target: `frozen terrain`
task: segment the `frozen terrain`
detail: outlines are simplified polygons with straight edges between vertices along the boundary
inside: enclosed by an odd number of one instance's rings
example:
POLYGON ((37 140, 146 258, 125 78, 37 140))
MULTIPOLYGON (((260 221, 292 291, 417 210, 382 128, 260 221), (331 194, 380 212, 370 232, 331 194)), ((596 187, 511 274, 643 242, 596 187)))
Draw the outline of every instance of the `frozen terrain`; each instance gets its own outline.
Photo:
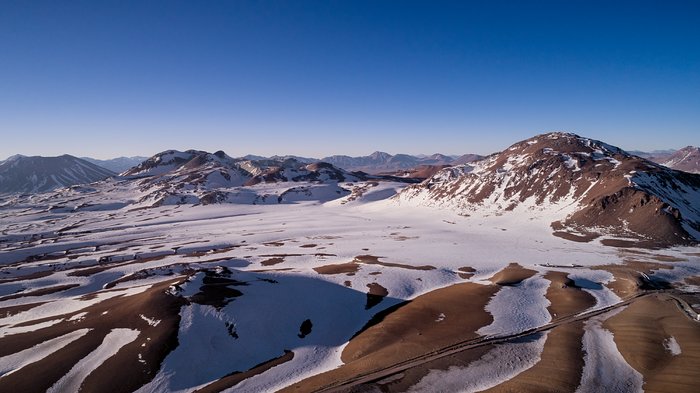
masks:
MULTIPOLYGON (((321 166, 291 166, 273 173, 277 180, 242 183, 231 175, 212 203, 204 203, 226 155, 200 155, 207 176, 195 187, 168 185, 166 190, 155 180, 169 173, 173 180, 192 174, 177 166, 178 159, 201 153, 170 152, 157 160, 171 169, 145 165, 134 172, 155 171, 155 178, 118 178, 43 194, 0 197, 0 390, 96 391, 107 382, 117 391, 164 392, 221 391, 262 392, 281 390, 314 391, 337 385, 346 389, 368 381, 354 381, 357 375, 372 375, 394 381, 385 389, 428 391, 439 384, 447 391, 479 391, 511 381, 532 378, 552 361, 551 341, 569 343, 576 359, 570 390, 591 391, 602 383, 613 391, 638 391, 650 377, 628 363, 627 351, 602 324, 611 315, 625 316, 638 297, 663 296, 679 304, 677 316, 694 333, 698 323, 691 321, 700 272, 700 253, 694 244, 658 249, 606 246, 615 233, 581 242, 553 235, 552 222, 575 211, 577 200, 572 192, 539 206, 533 197, 509 208, 493 194, 483 210, 452 209, 450 204, 426 204, 426 193, 416 188, 404 194, 406 183, 363 178, 321 166), (439 290, 460 286, 482 315, 474 316, 474 326, 450 326, 458 318, 439 290), (373 336, 392 316, 404 319, 399 342, 376 342, 373 336), (442 348, 421 349, 411 340, 431 342, 449 333, 457 337, 442 348), (487 346, 487 353, 452 364, 449 356, 487 346), (580 336, 560 332, 571 323, 581 323, 580 336), (434 305, 411 308, 406 304, 423 304, 435 294, 434 305), (38 370, 51 370, 35 379, 38 370), (496 274, 513 278, 496 280, 496 274)), ((682 363, 697 355, 684 332, 663 332, 657 351, 682 363)), ((470 169, 462 166, 439 176, 461 176, 470 169)), ((508 167, 521 165, 516 156, 498 176, 509 178, 508 167)), ((561 164, 575 171, 580 165, 573 158, 561 164)), ((606 166, 617 167, 616 162, 603 158, 606 166)))

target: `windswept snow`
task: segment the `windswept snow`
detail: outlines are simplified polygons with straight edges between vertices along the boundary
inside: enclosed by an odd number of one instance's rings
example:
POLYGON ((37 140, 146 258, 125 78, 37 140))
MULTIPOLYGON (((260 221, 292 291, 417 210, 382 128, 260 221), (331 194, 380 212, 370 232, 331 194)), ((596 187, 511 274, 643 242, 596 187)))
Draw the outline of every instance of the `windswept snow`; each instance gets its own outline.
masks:
POLYGON ((63 321, 63 317, 28 326, 16 326, 29 321, 68 314, 79 311, 91 305, 119 296, 129 296, 141 293, 149 288, 149 285, 145 285, 121 290, 102 291, 97 293, 93 298, 87 299, 82 299, 79 297, 62 299, 40 305, 29 310, 5 317, 0 319, 0 323, 6 326, 0 327, 0 338, 11 335, 40 329, 46 327, 51 326, 63 321))
POLYGON ((596 303, 591 309, 584 312, 601 309, 618 303, 623 300, 605 285, 614 280, 614 276, 609 272, 603 270, 581 269, 571 269, 568 277, 574 281, 575 285, 581 288, 595 298, 596 303))
POLYGON ((537 364, 540 361, 548 333, 540 333, 505 344, 499 344, 492 350, 487 353, 478 360, 471 363, 466 367, 451 366, 446 370, 432 370, 415 385, 410 388, 409 393, 458 392, 466 393, 483 391, 511 379, 537 364))
POLYGON ((106 335, 101 345, 80 361, 65 375, 50 388, 46 391, 49 393, 72 392, 78 392, 84 380, 90 373, 96 369, 106 360, 117 353, 122 347, 134 341, 139 336, 139 331, 130 329, 114 329, 106 335))
POLYGON ((612 317, 623 311, 627 307, 621 307, 614 310, 589 319, 585 324, 585 332, 583 337, 584 363, 581 384, 575 393, 595 393, 603 391, 613 393, 643 392, 643 376, 628 364, 617 348, 612 333, 602 327, 602 323, 607 319, 612 317))
POLYGON ((142 314, 139 314, 140 318, 146 322, 151 326, 155 327, 162 321, 149 318, 147 317, 142 314))
POLYGON ((538 274, 515 285, 502 287, 487 305, 485 309, 493 315, 494 320, 490 325, 480 328, 476 333, 487 336, 494 336, 523 331, 545 325, 552 320, 547 308, 551 304, 545 296, 550 282, 538 274))
POLYGON ((44 358, 87 334, 92 329, 79 329, 65 335, 51 339, 27 349, 4 357, 0 357, 0 377, 11 374, 16 371, 27 365, 38 361, 44 358))

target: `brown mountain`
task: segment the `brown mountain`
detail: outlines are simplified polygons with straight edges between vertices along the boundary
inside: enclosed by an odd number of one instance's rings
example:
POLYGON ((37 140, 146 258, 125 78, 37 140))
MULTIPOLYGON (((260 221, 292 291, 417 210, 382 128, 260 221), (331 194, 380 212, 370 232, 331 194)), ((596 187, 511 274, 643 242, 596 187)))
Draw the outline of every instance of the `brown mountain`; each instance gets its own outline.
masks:
POLYGON ((666 157, 662 160, 653 159, 654 161, 670 168, 692 173, 700 173, 700 147, 691 146, 687 146, 666 157))
POLYGON ((450 207, 466 214, 533 214, 538 211, 538 217, 550 217, 556 234, 570 239, 588 241, 601 235, 636 239, 635 245, 655 245, 685 244, 700 241, 700 176, 667 168, 602 142, 567 133, 548 133, 519 142, 502 152, 494 154, 472 164, 444 169, 422 183, 408 187, 396 198, 400 201, 409 201, 420 204, 450 207))

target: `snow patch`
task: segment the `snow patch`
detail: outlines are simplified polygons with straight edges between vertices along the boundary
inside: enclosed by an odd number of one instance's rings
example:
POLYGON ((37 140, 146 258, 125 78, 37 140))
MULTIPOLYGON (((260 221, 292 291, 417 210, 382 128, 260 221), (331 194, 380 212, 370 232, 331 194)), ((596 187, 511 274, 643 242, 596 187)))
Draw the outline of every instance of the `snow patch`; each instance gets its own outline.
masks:
POLYGON ((551 304, 545 296, 550 282, 538 274, 512 286, 506 286, 499 290, 487 305, 485 309, 493 315, 494 320, 490 325, 480 328, 476 333, 487 336, 501 335, 523 331, 545 325, 552 320, 547 308, 551 304))
POLYGON ((407 391, 411 393, 456 392, 477 392, 489 389, 513 378, 532 367, 540 361, 546 340, 547 332, 537 334, 505 344, 500 344, 479 359, 471 363, 466 367, 451 366, 446 370, 432 370, 415 385, 407 391))
POLYGON ((613 334, 601 326, 604 321, 623 311, 627 307, 622 307, 591 318, 585 324, 585 331, 583 339, 584 360, 585 364, 582 374, 581 384, 575 393, 594 393, 603 391, 614 393, 642 392, 643 379, 642 375, 630 366, 619 351, 615 343, 613 334))
POLYGON ((152 319, 147 317, 142 314, 139 314, 140 318, 147 322, 150 326, 156 327, 161 321, 161 320, 152 319))
POLYGON ((663 342, 664 348, 674 356, 680 355, 681 354, 681 350, 680 346, 676 340, 675 337, 672 336, 667 339, 663 342))

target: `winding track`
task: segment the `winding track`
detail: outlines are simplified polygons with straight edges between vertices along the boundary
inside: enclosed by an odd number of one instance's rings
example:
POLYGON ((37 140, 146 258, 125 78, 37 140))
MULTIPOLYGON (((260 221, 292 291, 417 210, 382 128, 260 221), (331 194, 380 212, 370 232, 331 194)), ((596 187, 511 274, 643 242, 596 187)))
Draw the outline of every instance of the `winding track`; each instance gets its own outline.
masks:
POLYGON ((379 369, 343 380, 338 381, 320 388, 315 392, 344 392, 355 386, 381 380, 390 376, 435 360, 461 352, 479 347, 501 343, 547 331, 562 325, 587 319, 630 304, 639 299, 644 297, 662 294, 676 301, 679 308, 688 319, 698 322, 683 305, 685 301, 673 295, 685 293, 674 289, 660 289, 656 290, 648 290, 627 298, 620 302, 610 306, 581 313, 566 316, 539 327, 507 335, 487 336, 464 341, 379 369))

